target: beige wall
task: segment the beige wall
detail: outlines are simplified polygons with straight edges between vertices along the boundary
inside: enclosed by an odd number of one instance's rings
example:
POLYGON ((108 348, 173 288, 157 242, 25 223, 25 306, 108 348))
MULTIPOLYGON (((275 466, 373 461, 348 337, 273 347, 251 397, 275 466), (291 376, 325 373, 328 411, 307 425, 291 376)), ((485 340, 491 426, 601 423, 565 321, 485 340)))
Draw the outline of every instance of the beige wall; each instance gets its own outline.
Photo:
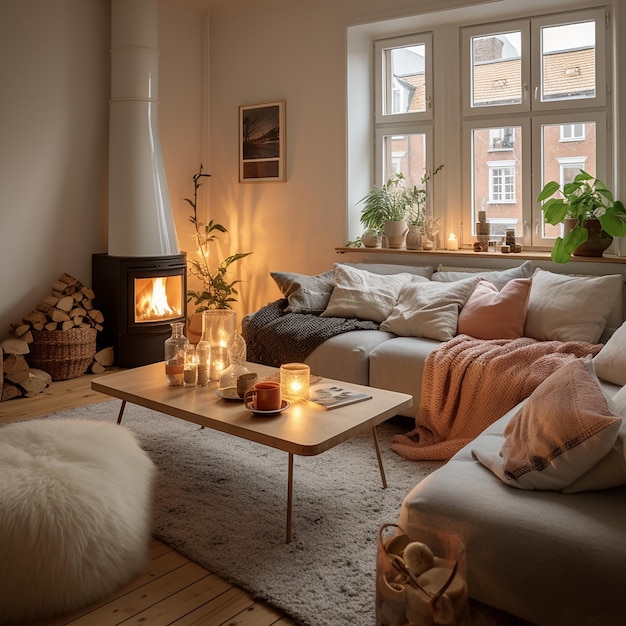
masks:
MULTIPOLYGON (((221 257, 236 251, 255 252, 237 265, 233 275, 247 280, 241 287, 240 315, 279 296, 267 272, 288 270, 311 273, 325 271, 337 258, 333 249, 346 242, 346 26, 457 4, 468 4, 467 0, 253 0, 160 0, 160 126, 163 155, 181 248, 190 252, 189 210, 183 198, 192 195, 192 176, 202 160, 213 176, 202 187, 201 203, 209 208, 209 217, 220 221, 231 230, 222 240, 221 257), (238 184, 237 106, 280 97, 287 101, 287 183, 238 184), (211 10, 207 29, 206 9, 211 10)), ((49 292, 49 283, 64 271, 89 284, 91 277, 91 254, 106 249, 108 97, 109 93, 109 0, 2 0, 0 7, 0 224, 0 339, 9 322, 17 320, 49 292)))

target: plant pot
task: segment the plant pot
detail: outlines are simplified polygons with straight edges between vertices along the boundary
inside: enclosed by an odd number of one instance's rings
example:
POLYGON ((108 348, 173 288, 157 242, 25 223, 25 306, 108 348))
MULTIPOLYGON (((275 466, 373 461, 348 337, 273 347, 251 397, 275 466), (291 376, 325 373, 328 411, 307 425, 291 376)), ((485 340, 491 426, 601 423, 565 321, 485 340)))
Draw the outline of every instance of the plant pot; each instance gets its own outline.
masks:
POLYGON ((384 233, 387 238, 389 248, 396 249, 404 247, 407 231, 408 229, 406 220, 400 221, 386 221, 385 226, 384 233))
POLYGON ((408 227, 408 231, 406 237, 406 248, 409 250, 423 250, 422 237, 422 231, 420 226, 413 225, 408 227))
MULTIPOLYGON (((602 257, 605 250, 611 245, 613 238, 602 229, 599 220, 593 219, 583 221, 583 226, 588 230, 588 240, 582 244, 573 252, 573 256, 586 257, 602 257)), ((576 224, 576 219, 567 217, 564 221, 564 236, 572 230, 576 224)))
POLYGON ((364 246, 370 248, 377 248, 381 247, 382 241, 382 236, 374 231, 368 229, 362 236, 361 240, 364 246))

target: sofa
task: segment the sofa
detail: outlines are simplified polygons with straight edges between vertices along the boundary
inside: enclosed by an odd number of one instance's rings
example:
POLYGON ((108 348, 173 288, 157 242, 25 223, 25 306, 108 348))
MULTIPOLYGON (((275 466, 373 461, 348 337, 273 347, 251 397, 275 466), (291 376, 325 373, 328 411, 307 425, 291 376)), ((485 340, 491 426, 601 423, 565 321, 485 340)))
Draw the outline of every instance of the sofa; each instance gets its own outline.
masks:
POLYGON ((337 263, 332 270, 314 277, 288 272, 272 272, 271 275, 284 297, 270 305, 281 319, 265 318, 257 312, 247 315, 242 322, 242 331, 248 347, 248 359, 276 367, 287 361, 301 361, 310 365, 312 374, 409 394, 413 396, 413 405, 401 414, 413 419, 419 412, 424 365, 429 354, 442 343, 469 329, 474 337, 480 334, 471 320, 463 322, 469 298, 473 295, 479 305, 471 311, 474 318, 491 320, 501 309, 511 318, 499 334, 508 339, 525 334, 540 340, 577 340, 596 343, 606 338, 622 321, 622 275, 583 277, 556 274, 538 269, 534 271, 530 260, 510 269, 493 271, 462 268, 398 265, 394 264, 337 263), (500 290, 513 281, 532 278, 532 285, 525 293, 515 292, 509 303, 495 303, 487 318, 480 308, 480 302, 488 298, 489 294, 474 292, 483 278, 500 290), (360 325, 358 329, 339 332, 327 337, 312 349, 302 352, 307 330, 331 318, 360 325), (287 349, 275 342, 277 328, 290 324, 291 333, 285 342, 287 349), (575 307, 579 318, 574 324, 569 318, 569 307, 575 307), (433 291, 420 297, 416 294, 427 288, 433 291), (586 305, 579 306, 584 296, 586 305))
MULTIPOLYGON (((285 272, 272 274, 284 298, 274 303, 280 323, 291 316, 293 326, 315 324, 315 318, 346 319, 357 310, 377 325, 339 332, 320 341, 304 358, 314 374, 413 394, 414 404, 407 417, 418 416, 426 364, 436 347, 462 342, 466 331, 491 340, 490 333, 511 335, 510 342, 530 337, 542 345, 548 342, 586 342, 599 348, 588 356, 565 359, 530 392, 453 454, 448 462, 414 487, 402 504, 397 524, 412 540, 426 543, 436 552, 453 534, 465 544, 469 596, 534 624, 567 626, 623 623, 626 607, 622 581, 626 578, 626 385, 626 328, 621 311, 623 280, 622 275, 596 277, 561 275, 531 267, 528 261, 513 269, 494 272, 461 268, 407 268, 390 265, 349 265, 346 271, 337 263, 331 271, 313 278, 285 272), (528 287, 525 303, 519 293, 503 304, 500 299, 514 288, 528 287), (379 301, 372 306, 362 296, 372 288, 379 301), (508 322, 501 328, 497 316, 504 311, 508 322), (414 292, 424 288, 428 293, 420 299, 414 292), (410 273, 397 284, 394 277, 410 273), (401 294, 411 294, 408 304, 401 294), (441 285, 427 287, 425 281, 441 285)), ((242 331, 251 341, 252 358, 285 359, 288 355, 278 349, 278 356, 267 355, 265 347, 256 345, 255 315, 245 317, 242 331)), ((497 397, 506 386, 504 380, 493 389, 497 397)), ((272 335, 272 323, 262 326, 272 335)))

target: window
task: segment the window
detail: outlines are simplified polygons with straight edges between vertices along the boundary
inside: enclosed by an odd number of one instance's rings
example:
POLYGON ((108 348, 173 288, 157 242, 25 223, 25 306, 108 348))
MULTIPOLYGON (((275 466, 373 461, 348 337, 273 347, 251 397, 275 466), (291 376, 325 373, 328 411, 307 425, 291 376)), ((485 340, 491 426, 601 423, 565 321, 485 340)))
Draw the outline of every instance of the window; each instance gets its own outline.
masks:
POLYGON ((489 203, 508 203, 515 202, 515 164, 506 162, 496 162, 494 163, 488 163, 489 171, 489 203))
POLYGON ((571 141, 583 141, 585 138, 585 123, 580 123, 576 124, 560 124, 560 142, 571 141))
POLYGON ((427 168, 431 167, 432 141, 432 45, 430 33, 382 40, 375 43, 377 69, 375 86, 377 107, 376 112, 376 183, 381 184, 398 172, 403 173, 409 186, 418 185, 427 168))
MULTIPOLYGON (((534 199, 545 182, 574 176, 584 163, 595 176, 600 170, 605 175, 606 157, 598 158, 598 152, 605 152, 607 108, 605 90, 598 87, 605 84, 605 12, 601 9, 575 12, 461 28, 464 159, 470 171, 463 196, 463 222, 475 225, 478 210, 486 209, 488 222, 508 219, 517 224, 516 235, 527 245, 548 245, 560 233, 543 224, 543 214, 534 199), (485 128, 483 124, 487 117, 492 126, 485 128), (513 114, 519 125, 510 124, 513 114), (506 162, 494 158, 501 153, 506 162)), ((464 230, 464 244, 471 243, 475 235, 474 227, 464 230)))

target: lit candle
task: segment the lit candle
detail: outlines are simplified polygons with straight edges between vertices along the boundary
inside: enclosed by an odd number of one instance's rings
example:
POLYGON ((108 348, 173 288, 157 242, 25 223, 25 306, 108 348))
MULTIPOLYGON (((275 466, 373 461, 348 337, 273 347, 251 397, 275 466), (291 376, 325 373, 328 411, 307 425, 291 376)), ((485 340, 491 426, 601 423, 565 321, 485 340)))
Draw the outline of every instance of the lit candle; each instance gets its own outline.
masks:
POLYGON ((458 245, 458 241, 454 233, 450 233, 449 236, 447 244, 447 249, 450 250, 457 250, 459 249, 458 245))
POLYGON ((303 400, 308 400, 309 392, 310 369, 308 365, 299 363, 290 363, 281 365, 280 370, 280 378, 282 394, 283 398, 291 402, 297 402, 303 400))

